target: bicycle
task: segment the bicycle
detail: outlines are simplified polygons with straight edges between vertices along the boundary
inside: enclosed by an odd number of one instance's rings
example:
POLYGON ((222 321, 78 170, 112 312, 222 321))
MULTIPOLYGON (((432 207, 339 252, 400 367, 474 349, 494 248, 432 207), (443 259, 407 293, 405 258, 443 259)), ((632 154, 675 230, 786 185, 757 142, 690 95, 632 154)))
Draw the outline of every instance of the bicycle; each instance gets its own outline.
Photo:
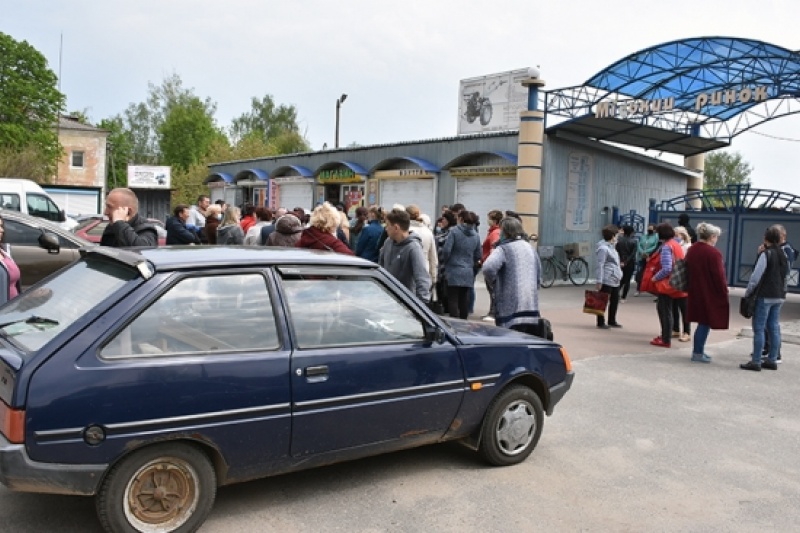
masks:
POLYGON ((554 254, 542 259, 542 264, 541 287, 546 288, 552 287, 555 281, 557 270, 561 272, 561 279, 566 281, 568 277, 572 283, 577 286, 586 284, 589 277, 589 266, 586 260, 579 256, 573 258, 573 250, 568 249, 564 251, 568 261, 564 262, 556 258, 554 254))

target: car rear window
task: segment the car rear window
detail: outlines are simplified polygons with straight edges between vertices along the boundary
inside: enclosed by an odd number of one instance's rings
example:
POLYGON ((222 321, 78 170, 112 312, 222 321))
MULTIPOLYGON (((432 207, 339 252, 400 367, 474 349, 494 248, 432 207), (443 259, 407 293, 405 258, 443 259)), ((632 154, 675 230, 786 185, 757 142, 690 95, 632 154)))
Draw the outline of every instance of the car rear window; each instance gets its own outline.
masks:
POLYGON ((17 298, 0 307, 0 335, 10 339, 13 344, 28 352, 36 351, 112 295, 129 281, 140 275, 135 269, 125 265, 103 260, 80 260, 66 268, 43 284, 22 294, 17 298))

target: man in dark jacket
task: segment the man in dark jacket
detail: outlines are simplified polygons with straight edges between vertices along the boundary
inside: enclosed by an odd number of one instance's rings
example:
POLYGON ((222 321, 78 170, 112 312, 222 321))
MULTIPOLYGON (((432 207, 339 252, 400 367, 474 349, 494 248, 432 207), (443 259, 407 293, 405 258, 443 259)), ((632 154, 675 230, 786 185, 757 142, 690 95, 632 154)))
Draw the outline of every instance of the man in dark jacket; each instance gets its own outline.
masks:
POLYGON ((166 241, 166 245, 177 244, 200 244, 200 240, 197 234, 189 229, 186 224, 190 217, 190 209, 188 205, 182 204, 178 204, 173 211, 174 216, 167 218, 166 225, 167 234, 166 241))
POLYGON ((138 214, 138 199, 133 191, 127 188, 116 188, 109 193, 106 199, 104 213, 109 220, 101 238, 100 245, 114 247, 133 247, 158 246, 158 241, 157 231, 154 225, 148 222, 138 214))
POLYGON ((399 209, 393 209, 387 216, 386 230, 388 238, 380 252, 379 264, 423 301, 427 303, 430 299, 431 278, 426 268, 427 263, 419 236, 410 232, 410 217, 407 211, 399 209))
POLYGON ((634 236, 634 227, 625 224, 622 228, 622 235, 619 236, 616 245, 616 250, 619 256, 622 269, 623 275, 620 285, 621 297, 620 302, 625 302, 630 288, 631 280, 635 270, 638 245, 638 241, 634 236))

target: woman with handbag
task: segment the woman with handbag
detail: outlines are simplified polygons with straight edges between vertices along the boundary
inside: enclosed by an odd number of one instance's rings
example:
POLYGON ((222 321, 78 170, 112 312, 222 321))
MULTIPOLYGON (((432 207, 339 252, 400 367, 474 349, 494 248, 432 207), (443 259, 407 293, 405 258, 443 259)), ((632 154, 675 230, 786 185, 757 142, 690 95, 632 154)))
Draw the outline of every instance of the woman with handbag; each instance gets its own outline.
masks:
POLYGON ((741 364, 740 369, 758 371, 764 368, 777 371, 777 356, 780 350, 781 338, 779 319, 780 311, 786 296, 786 279, 788 272, 788 261, 780 247, 781 237, 780 231, 773 225, 765 231, 763 251, 758 255, 756 264, 747 286, 744 299, 755 297, 755 308, 752 318, 753 340, 754 344, 751 361, 741 364), (761 360, 766 328, 770 333, 770 350, 768 360, 761 360))
POLYGON ((620 284, 623 273, 620 263, 620 257, 614 245, 620 229, 615 225, 607 225, 602 230, 603 239, 598 242, 596 248, 596 276, 597 290, 609 294, 608 321, 606 325, 605 315, 598 314, 596 320, 597 328, 604 329, 623 327, 617 322, 616 317, 620 296, 620 284))
POLYGON ((696 227, 697 242, 690 247, 685 259, 688 278, 688 293, 687 320, 698 324, 694 334, 693 352, 691 358, 692 362, 710 363, 712 358, 705 353, 705 345, 711 329, 729 329, 729 306, 727 278, 721 253, 715 248, 721 229, 714 225, 703 222, 696 227))
POLYGON ((652 262, 648 261, 647 268, 653 270, 652 278, 653 290, 657 295, 657 310, 661 327, 661 335, 654 338, 649 344, 667 348, 671 347, 671 340, 673 320, 673 299, 686 297, 687 293, 678 291, 670 286, 669 279, 676 260, 684 258, 681 246, 675 239, 675 233, 673 227, 668 223, 661 223, 655 228, 661 243, 660 251, 652 257, 652 262))
MULTIPOLYGON (((688 319, 687 310, 688 301, 686 297, 673 299, 673 327, 672 336, 682 342, 687 342, 691 340, 691 321, 688 319), (682 324, 683 333, 681 333, 681 326, 682 324)), ((682 248, 685 257, 692 243, 691 238, 686 228, 679 226, 674 229, 676 235, 675 238, 682 248)))

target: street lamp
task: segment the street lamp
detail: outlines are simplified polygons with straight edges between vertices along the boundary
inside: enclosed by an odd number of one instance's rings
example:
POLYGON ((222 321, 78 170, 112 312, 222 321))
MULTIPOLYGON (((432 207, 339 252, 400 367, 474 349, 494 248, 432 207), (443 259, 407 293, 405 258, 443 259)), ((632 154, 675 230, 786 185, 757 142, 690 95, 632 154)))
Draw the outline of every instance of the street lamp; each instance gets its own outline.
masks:
POLYGON ((342 94, 341 97, 336 100, 336 111, 335 134, 335 148, 339 148, 339 122, 340 110, 341 104, 347 99, 347 94, 342 94))

